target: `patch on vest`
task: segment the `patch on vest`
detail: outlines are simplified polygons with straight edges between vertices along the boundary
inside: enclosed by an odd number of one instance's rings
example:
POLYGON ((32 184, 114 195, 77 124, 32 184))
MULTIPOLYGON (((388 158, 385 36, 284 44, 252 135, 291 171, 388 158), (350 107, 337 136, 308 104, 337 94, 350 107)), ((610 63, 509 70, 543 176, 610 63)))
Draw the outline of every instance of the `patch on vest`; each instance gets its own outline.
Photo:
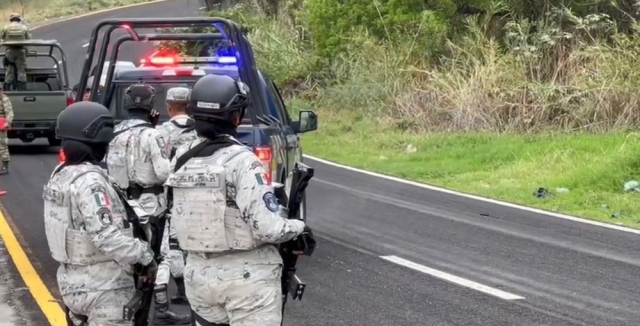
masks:
POLYGON ((273 192, 268 192, 263 195, 263 200, 267 208, 271 211, 275 213, 279 210, 278 200, 274 194, 273 192))
POLYGON ((96 213, 96 215, 101 223, 106 226, 111 225, 113 222, 113 217, 110 209, 109 209, 105 207, 101 207, 96 213))

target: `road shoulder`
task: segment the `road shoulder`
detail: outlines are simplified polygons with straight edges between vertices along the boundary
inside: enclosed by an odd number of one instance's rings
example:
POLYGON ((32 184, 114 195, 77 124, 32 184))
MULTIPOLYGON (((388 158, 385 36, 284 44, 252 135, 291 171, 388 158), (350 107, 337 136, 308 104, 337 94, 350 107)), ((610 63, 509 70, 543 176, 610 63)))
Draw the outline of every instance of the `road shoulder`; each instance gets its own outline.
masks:
POLYGON ((13 262, 7 249, 4 240, 0 239, 0 326, 12 326, 16 325, 37 326, 48 325, 47 319, 39 308, 25 283, 20 276, 16 267, 13 262))

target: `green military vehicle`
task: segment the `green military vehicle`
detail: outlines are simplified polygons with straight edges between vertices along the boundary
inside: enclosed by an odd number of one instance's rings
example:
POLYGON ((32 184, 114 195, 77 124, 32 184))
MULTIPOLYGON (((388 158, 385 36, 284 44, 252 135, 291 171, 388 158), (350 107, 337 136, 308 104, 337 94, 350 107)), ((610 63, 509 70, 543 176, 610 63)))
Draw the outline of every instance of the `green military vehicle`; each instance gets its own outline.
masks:
MULTIPOLYGON (((14 121, 7 135, 11 139, 18 139, 28 143, 38 138, 46 138, 51 146, 57 146, 61 143, 55 136, 55 127, 58 114, 73 102, 69 85, 69 79, 65 54, 57 40, 27 40, 25 41, 7 41, 0 44, 0 63, 4 58, 5 48, 9 46, 24 46, 27 50, 27 80, 26 91, 5 91, 4 93, 11 101, 14 113, 14 121), (59 54, 54 55, 55 49, 59 54), (50 60, 54 61, 52 63, 46 62, 50 60)), ((5 67, 0 66, 0 85, 4 84, 5 74, 5 67)))

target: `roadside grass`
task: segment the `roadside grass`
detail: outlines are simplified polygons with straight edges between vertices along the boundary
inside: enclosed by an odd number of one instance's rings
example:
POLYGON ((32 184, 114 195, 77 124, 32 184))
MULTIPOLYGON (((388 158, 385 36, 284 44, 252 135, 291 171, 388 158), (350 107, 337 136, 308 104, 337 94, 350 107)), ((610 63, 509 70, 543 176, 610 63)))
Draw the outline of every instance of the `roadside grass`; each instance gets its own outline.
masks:
POLYGON ((5 4, 0 4, 0 17, 2 21, 6 21, 11 13, 19 13, 27 20, 29 24, 40 23, 45 20, 62 17, 81 14, 99 10, 132 4, 146 2, 151 0, 16 0, 12 1, 10 0, 5 4))
POLYGON ((640 193, 634 191, 624 192, 624 182, 632 180, 640 180, 640 134, 632 133, 593 134, 583 133, 553 133, 524 135, 479 133, 443 133, 415 134, 398 131, 381 123, 375 123, 356 114, 334 113, 330 110, 319 108, 320 125, 317 131, 301 136, 305 153, 343 164, 389 175, 422 182, 481 196, 626 226, 640 228, 640 193), (550 196, 540 199, 533 194, 539 187, 549 190, 550 196))
MULTIPOLYGON (((637 55, 638 40, 616 35, 611 42, 600 42, 582 26, 567 40, 566 33, 557 36, 557 41, 549 42, 547 35, 555 30, 552 21, 533 37, 522 36, 510 47, 485 36, 486 28, 470 22, 467 36, 448 41, 449 54, 436 63, 412 54, 411 43, 393 46, 358 32, 342 39, 347 50, 333 57, 328 65, 314 56, 313 44, 301 40, 304 23, 292 27, 291 21, 271 19, 238 9, 227 14, 251 29, 250 38, 260 67, 275 79, 285 96, 295 119, 298 110, 311 109, 319 114, 319 130, 301 136, 305 153, 343 164, 477 195, 640 229, 640 192, 623 190, 627 181, 640 180, 640 135, 633 132, 640 124, 640 94, 637 90, 640 74, 636 73, 640 59, 637 55), (539 188, 545 188, 551 195, 540 198, 533 193, 539 188)), ((529 30, 521 26, 510 26, 515 31, 529 30)))

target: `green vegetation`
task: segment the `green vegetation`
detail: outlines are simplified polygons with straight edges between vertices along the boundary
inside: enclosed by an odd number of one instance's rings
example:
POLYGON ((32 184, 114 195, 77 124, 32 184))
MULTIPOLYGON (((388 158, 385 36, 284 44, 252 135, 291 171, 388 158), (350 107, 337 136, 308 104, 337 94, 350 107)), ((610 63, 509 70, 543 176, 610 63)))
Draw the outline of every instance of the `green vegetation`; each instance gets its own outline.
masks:
POLYGON ((0 17, 6 20, 11 13, 20 13, 27 19, 30 24, 39 23, 47 19, 80 14, 103 9, 138 3, 147 2, 151 0, 2 0, 0 3, 0 17))
POLYGON ((632 132, 640 123, 640 69, 640 42, 635 35, 637 13, 633 3, 626 1, 561 1, 417 0, 260 0, 238 5, 227 11, 210 13, 240 21, 249 32, 260 67, 276 79, 293 110, 314 109, 320 115, 320 130, 302 137, 306 153, 342 163, 485 196, 635 227, 640 226, 640 193, 624 190, 624 183, 640 176, 639 138, 632 132), (532 194, 539 187, 548 189, 551 195, 541 199, 532 194))

